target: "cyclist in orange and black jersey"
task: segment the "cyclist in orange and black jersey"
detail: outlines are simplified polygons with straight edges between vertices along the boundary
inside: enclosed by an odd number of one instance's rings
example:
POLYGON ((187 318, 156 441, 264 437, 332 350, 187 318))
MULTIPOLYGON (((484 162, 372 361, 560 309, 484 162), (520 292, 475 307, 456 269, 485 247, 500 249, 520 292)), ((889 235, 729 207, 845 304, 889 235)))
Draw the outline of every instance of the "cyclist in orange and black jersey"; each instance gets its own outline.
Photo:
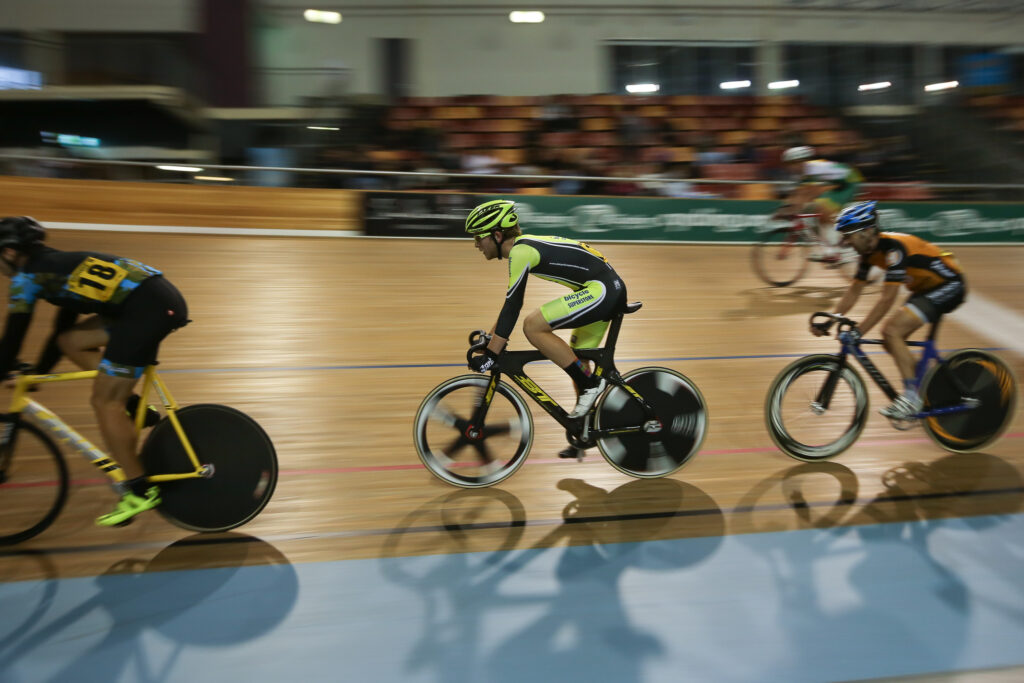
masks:
MULTIPOLYGON (((957 308, 965 300, 966 284, 962 270, 952 253, 913 235, 881 231, 874 201, 852 205, 843 210, 836 219, 836 229, 843 235, 843 241, 853 247, 861 256, 859 268, 848 290, 836 305, 835 312, 842 316, 855 305, 866 283, 869 270, 874 267, 885 270, 885 281, 881 298, 856 329, 855 333, 862 336, 885 316, 897 298, 901 284, 911 291, 911 296, 899 310, 887 320, 883 328, 884 346, 893 357, 904 380, 905 390, 890 406, 880 411, 884 416, 896 419, 906 419, 921 411, 922 402, 917 391, 915 362, 905 340, 924 323, 935 323, 943 315, 957 308)), ((812 326, 812 333, 820 335, 827 333, 827 327, 812 326)))

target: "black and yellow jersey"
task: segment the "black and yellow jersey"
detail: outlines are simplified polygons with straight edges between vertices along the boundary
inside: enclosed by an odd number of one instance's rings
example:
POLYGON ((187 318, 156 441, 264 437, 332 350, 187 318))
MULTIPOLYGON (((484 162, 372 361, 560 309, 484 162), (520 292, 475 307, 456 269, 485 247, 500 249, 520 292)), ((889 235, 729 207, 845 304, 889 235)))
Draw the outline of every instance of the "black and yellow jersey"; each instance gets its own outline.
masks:
POLYGON ((582 242, 561 237, 525 235, 516 238, 508 256, 509 266, 509 281, 505 303, 498 318, 495 333, 507 339, 515 326, 524 300, 527 276, 532 274, 544 279, 564 285, 575 292, 584 288, 588 282, 601 281, 610 285, 619 278, 599 251, 582 242))
POLYGON ((872 253, 862 257, 856 275, 857 279, 866 281, 869 270, 873 266, 886 271, 885 281, 903 283, 913 294, 930 291, 950 281, 963 279, 962 270, 952 252, 913 235, 891 232, 881 232, 876 248, 872 253))

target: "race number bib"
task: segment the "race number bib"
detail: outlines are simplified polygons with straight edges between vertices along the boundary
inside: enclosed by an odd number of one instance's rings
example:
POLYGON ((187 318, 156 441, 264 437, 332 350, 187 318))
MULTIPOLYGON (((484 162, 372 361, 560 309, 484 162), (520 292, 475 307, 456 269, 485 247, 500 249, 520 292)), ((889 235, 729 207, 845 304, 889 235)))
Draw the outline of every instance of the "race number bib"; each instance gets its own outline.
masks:
POLYGON ((77 295, 100 302, 106 302, 111 297, 127 274, 126 270, 113 263, 92 257, 87 257, 71 274, 68 281, 68 290, 77 295))

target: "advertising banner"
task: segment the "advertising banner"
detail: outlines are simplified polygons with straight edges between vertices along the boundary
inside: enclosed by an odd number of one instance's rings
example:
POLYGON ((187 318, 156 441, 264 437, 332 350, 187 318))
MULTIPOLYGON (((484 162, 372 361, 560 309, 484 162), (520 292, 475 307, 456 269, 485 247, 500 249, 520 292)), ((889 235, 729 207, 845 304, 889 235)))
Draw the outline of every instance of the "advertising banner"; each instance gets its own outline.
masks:
MULTIPOLYGON (((779 225, 767 218, 779 204, 770 201, 509 195, 516 201, 523 231, 597 241, 652 241, 714 243, 728 242, 747 243, 758 241, 763 233, 779 225)), ((878 205, 883 230, 910 233, 938 243, 1024 243, 1024 203, 959 204, 894 202, 878 205)), ((394 192, 368 192, 365 196, 365 228, 368 235, 412 237, 464 237, 463 222, 472 206, 499 197, 476 194, 394 192)))

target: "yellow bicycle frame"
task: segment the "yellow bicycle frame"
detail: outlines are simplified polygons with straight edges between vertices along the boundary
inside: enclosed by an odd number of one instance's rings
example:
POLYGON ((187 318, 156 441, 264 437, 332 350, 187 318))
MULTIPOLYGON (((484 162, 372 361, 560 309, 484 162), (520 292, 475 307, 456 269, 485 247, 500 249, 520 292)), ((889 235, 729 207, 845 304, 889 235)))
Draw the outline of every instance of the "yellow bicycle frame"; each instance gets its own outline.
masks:
MULTIPOLYGON (((41 428, 58 436, 60 440, 75 447, 111 479, 115 486, 127 480, 123 471, 118 463, 39 403, 27 397, 30 387, 40 384, 89 379, 95 378, 99 372, 92 370, 40 375, 22 375, 17 377, 9 409, 10 413, 27 413, 41 428)), ((144 381, 140 399, 134 421, 136 434, 140 433, 143 427, 147 406, 146 398, 151 390, 155 390, 178 437, 194 469, 190 472, 148 475, 148 481, 155 483, 202 477, 207 475, 207 468, 200 463, 176 415, 178 406, 164 383, 158 375, 154 366, 146 366, 143 377, 144 381)))

